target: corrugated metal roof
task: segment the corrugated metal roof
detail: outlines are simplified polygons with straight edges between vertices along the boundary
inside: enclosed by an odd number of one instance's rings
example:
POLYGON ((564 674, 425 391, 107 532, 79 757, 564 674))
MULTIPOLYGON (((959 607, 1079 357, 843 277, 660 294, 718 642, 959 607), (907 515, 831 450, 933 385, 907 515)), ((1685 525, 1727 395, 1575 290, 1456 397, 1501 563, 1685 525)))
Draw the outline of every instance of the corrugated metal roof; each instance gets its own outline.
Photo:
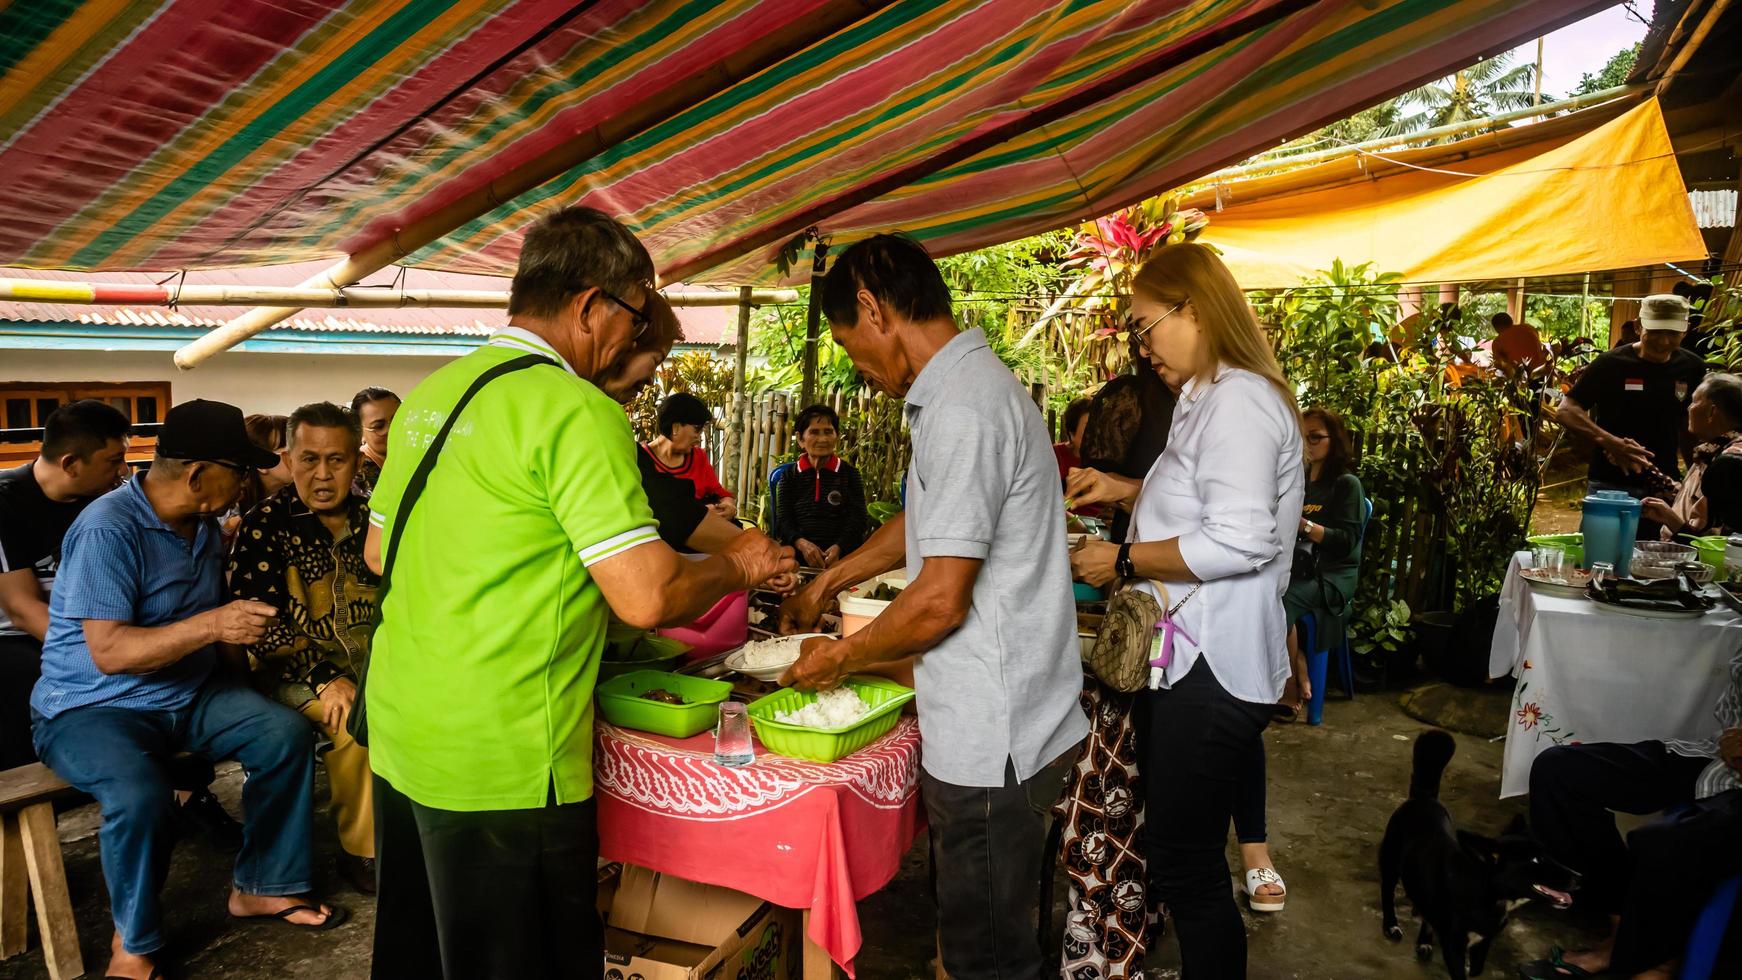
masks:
MULTIPOLYGON (((504 317, 487 310, 427 308, 404 308, 361 311, 307 310, 275 326, 274 330, 440 336, 485 336, 502 323, 504 317)), ((246 312, 242 307, 136 307, 0 302, 0 321, 41 322, 69 321, 95 325, 168 326, 215 328, 246 312)), ((188 272, 186 283, 219 286, 294 286, 326 270, 331 263, 317 262, 278 266, 188 272)), ((447 290, 508 290, 511 280, 502 277, 408 269, 402 282, 395 283, 395 270, 368 277, 362 285, 447 290)), ((681 307, 677 309, 686 344, 711 346, 727 343, 737 330, 735 307, 681 307)), ((56 281, 152 284, 174 280, 181 273, 92 273, 0 268, 0 277, 56 281)))
POLYGON ((1738 201, 1738 191, 1734 189, 1693 190, 1688 193, 1698 226, 1703 230, 1734 227, 1738 201))

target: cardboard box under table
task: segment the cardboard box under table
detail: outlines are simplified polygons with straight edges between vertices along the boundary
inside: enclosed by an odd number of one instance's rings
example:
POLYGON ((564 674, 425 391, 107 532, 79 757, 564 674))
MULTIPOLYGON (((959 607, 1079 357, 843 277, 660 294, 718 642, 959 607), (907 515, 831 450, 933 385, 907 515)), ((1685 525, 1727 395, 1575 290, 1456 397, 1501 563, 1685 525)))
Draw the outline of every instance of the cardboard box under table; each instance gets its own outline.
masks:
POLYGON ((899 870, 901 858, 925 826, 918 796, 919 735, 916 720, 903 716, 888 736, 830 765, 770 755, 758 742, 756 763, 734 769, 714 763, 711 733, 682 740, 619 728, 601 720, 597 726, 594 769, 602 857, 677 878, 736 891, 783 908, 803 910, 803 976, 808 980, 830 977, 836 963, 850 975, 862 941, 855 903, 885 886, 899 870))
POLYGON ((800 913, 736 891, 695 883, 635 866, 626 866, 618 879, 607 919, 605 980, 704 980, 715 977, 748 980, 797 980, 801 974, 800 913))

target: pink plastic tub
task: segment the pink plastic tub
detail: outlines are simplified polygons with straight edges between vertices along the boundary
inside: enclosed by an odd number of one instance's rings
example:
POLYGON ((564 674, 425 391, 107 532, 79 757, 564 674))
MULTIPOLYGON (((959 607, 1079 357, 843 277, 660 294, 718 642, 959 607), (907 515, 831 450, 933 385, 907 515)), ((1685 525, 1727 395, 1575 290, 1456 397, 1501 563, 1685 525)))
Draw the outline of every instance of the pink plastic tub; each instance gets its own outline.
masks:
POLYGON ((696 621, 685 626, 658 630, 659 634, 681 641, 692 646, 687 658, 693 661, 713 656, 743 645, 748 639, 748 592, 736 592, 723 597, 716 605, 696 621))

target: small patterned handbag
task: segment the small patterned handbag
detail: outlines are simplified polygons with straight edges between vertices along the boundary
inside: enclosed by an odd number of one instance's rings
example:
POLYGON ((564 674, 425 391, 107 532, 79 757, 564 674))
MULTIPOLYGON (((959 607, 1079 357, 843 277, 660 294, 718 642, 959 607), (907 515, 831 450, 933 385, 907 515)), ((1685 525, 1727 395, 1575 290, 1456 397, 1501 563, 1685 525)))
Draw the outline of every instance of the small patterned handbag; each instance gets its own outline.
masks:
POLYGON ((1092 649, 1084 656, 1085 663, 1104 685, 1122 693, 1132 693, 1146 688, 1152 667, 1165 667, 1170 659, 1173 635, 1179 631, 1171 619, 1199 590, 1197 585, 1172 609, 1165 608, 1167 589, 1158 582, 1151 582, 1161 599, 1127 585, 1112 595, 1092 649))

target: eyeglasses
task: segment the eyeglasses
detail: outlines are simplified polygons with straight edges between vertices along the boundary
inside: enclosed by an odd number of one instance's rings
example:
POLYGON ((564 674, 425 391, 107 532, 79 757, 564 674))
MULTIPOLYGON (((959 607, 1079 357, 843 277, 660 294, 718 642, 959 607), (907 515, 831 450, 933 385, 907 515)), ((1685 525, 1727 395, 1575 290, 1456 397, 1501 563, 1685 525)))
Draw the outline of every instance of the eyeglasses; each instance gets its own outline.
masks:
POLYGON ((1156 325, 1183 307, 1188 300, 1182 300, 1163 314, 1150 320, 1140 328, 1135 327, 1135 320, 1129 331, 1132 338, 1136 340, 1140 352, 1147 356, 1153 351, 1147 339, 1149 334, 1156 325))
MULTIPOLYGON (((651 317, 646 305, 639 307, 600 287, 600 294, 619 305, 631 314, 633 332, 631 340, 636 341, 642 337, 650 325, 651 317)), ((653 292, 649 285, 648 292, 653 292)))
POLYGON ((1306 435, 1306 441, 1310 443, 1317 443, 1329 441, 1329 435, 1325 433, 1314 433, 1306 435))

